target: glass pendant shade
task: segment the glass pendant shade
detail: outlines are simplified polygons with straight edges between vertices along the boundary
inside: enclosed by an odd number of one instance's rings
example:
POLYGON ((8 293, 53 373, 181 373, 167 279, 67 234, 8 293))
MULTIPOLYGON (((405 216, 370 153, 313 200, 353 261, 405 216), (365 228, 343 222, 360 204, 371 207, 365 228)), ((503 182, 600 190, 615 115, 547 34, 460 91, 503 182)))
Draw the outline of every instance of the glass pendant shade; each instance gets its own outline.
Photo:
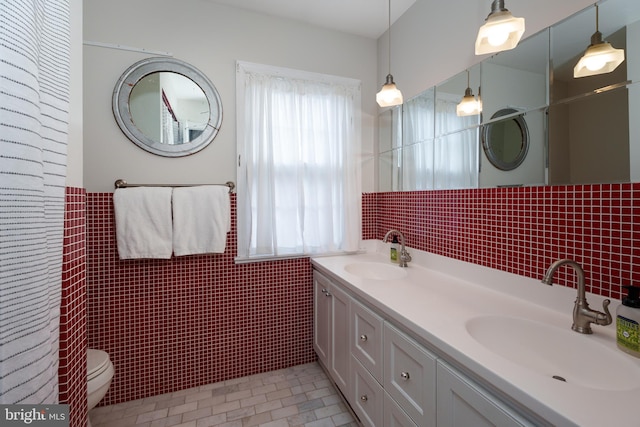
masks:
POLYGON ((513 16, 504 6, 504 0, 494 0, 492 4, 492 11, 488 16, 484 25, 480 27, 475 45, 475 54, 478 55, 503 51, 512 49, 517 46, 525 30, 525 22, 524 18, 518 18, 513 16))
POLYGON ((396 86, 393 80, 393 76, 389 73, 386 78, 386 83, 382 87, 382 88, 376 95, 376 100, 380 107, 386 107, 399 105, 403 103, 403 97, 401 92, 396 86))
POLYGON ((611 44, 602 40, 602 35, 598 30, 592 37, 591 45, 586 50, 584 54, 574 68, 574 78, 577 78, 608 73, 614 70, 625 60, 624 49, 614 49, 611 44))
POLYGON ((474 97, 472 93, 471 88, 468 87, 465 92, 465 94, 461 101, 456 108, 456 114, 461 117, 475 115, 480 114, 481 110, 481 102, 474 97))

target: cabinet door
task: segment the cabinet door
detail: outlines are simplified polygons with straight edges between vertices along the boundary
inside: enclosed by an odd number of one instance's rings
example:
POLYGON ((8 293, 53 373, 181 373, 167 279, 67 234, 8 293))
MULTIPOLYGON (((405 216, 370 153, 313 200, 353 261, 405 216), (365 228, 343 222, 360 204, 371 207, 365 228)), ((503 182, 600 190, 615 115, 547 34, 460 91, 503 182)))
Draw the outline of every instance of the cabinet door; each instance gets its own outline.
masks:
POLYGON ((436 358, 404 334, 385 322, 384 333, 385 352, 384 361, 384 388, 413 420, 418 425, 425 427, 434 427, 436 422, 436 358))
POLYGON ((383 319, 356 301, 352 301, 352 312, 351 319, 353 323, 351 329, 354 335, 350 338, 351 344, 351 352, 374 377, 378 382, 382 383, 383 371, 383 319))
POLYGON ((350 402, 352 408, 360 420, 363 426, 368 427, 372 427, 376 426, 383 427, 383 409, 384 391, 382 387, 357 360, 353 357, 352 364, 353 393, 350 402))
POLYGON ((333 284, 330 290, 330 301, 332 306, 331 333, 330 335, 331 343, 329 348, 330 354, 329 370, 335 382, 344 394, 348 393, 348 383, 350 376, 350 348, 349 343, 350 297, 338 287, 333 284))
POLYGON ((438 391, 437 402, 437 419, 438 427, 491 427, 495 426, 504 427, 527 426, 532 425, 514 413, 506 406, 489 395, 472 382, 442 362, 438 360, 437 373, 437 387, 438 391))
POLYGON ((385 393, 384 402, 384 427, 417 427, 413 421, 398 405, 387 393, 385 393))
POLYGON ((329 369, 329 352, 331 325, 331 316, 330 283, 327 278, 315 271, 313 272, 314 283, 314 349, 318 355, 319 361, 323 364, 325 368, 329 369))

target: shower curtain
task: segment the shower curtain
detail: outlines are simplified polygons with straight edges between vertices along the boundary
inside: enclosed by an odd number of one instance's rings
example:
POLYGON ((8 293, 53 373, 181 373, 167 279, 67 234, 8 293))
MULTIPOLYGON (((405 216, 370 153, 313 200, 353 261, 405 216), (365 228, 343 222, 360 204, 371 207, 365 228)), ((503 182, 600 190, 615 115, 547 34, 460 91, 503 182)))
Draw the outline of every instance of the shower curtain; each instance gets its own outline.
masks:
POLYGON ((69 4, 67 0, 0 0, 0 404, 21 403, 56 403, 58 399, 58 355, 64 209, 68 120, 70 44, 69 4))

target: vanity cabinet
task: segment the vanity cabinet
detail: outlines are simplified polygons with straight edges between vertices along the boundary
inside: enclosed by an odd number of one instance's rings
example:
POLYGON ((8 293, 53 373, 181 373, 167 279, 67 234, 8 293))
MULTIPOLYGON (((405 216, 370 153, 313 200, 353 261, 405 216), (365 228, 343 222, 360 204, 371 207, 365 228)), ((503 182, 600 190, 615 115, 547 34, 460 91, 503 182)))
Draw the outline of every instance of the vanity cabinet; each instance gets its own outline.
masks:
POLYGON ((314 348, 320 361, 364 427, 432 427, 533 426, 504 403, 456 370, 396 326, 393 319, 386 319, 347 293, 341 285, 314 269, 314 348))
POLYGON ((342 289, 334 284, 327 277, 314 270, 314 347, 320 361, 329 372, 331 376, 343 394, 347 394, 349 391, 350 365, 349 327, 350 297, 342 289))
POLYGON ((504 427, 529 426, 533 425, 517 415, 509 408, 502 404, 498 400, 472 381, 442 361, 437 361, 437 427, 485 427, 499 426, 504 427))

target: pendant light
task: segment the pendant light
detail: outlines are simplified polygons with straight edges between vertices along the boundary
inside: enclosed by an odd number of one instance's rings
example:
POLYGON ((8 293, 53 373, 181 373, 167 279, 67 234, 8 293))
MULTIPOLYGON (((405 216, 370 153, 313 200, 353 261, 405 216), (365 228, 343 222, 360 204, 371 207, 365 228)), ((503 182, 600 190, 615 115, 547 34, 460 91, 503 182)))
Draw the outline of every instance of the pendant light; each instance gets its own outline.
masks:
POLYGON ((602 34, 599 30, 598 4, 595 5, 596 13, 596 31, 591 37, 591 43, 586 50, 584 54, 574 68, 574 78, 577 78, 608 73, 614 70, 625 60, 624 49, 614 49, 611 44, 602 40, 602 34))
POLYGON ((386 81, 381 90, 376 95, 376 100, 380 107, 386 107, 399 105, 403 103, 403 97, 401 92, 396 86, 391 73, 391 0, 387 1, 389 6, 388 15, 388 39, 389 69, 389 73, 386 77, 386 81))
POLYGON ((524 18, 515 18, 504 6, 504 0, 493 0, 490 14, 487 16, 485 24, 480 27, 475 45, 475 54, 478 55, 503 51, 513 49, 517 45, 525 30, 525 22, 524 18))
POLYGON ((466 116, 478 115, 482 110, 481 104, 480 100, 476 99, 471 90, 470 85, 469 70, 467 70, 467 87, 465 91, 465 94, 460 102, 456 108, 456 114, 461 117, 466 116))

